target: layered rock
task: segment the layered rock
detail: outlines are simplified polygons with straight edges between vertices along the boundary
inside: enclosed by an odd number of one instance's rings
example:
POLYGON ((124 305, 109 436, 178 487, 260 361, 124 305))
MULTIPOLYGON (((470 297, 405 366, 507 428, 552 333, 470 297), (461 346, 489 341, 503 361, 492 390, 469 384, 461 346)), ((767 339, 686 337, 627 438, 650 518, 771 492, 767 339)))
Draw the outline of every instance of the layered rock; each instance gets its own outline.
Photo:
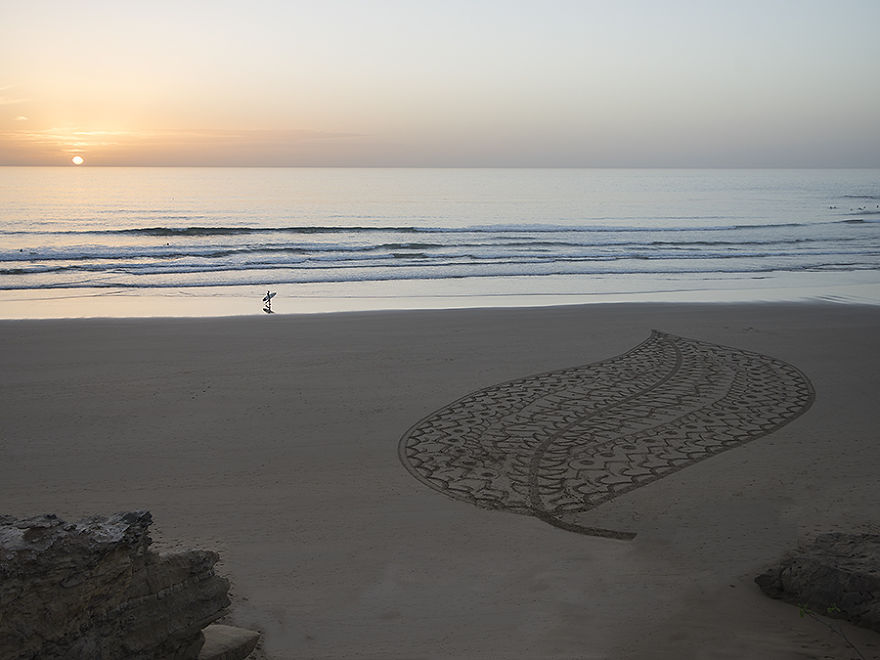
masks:
POLYGON ((854 624, 880 632, 880 535, 862 534, 828 533, 819 536, 810 544, 795 551, 754 580, 767 595, 807 608, 819 614, 845 619, 854 624))
POLYGON ((196 659, 204 641, 202 629, 225 614, 229 604, 227 580, 215 574, 213 568, 220 556, 210 551, 191 551, 161 555, 149 549, 148 528, 152 521, 149 512, 139 511, 67 523, 50 514, 23 520, 0 515, 0 658, 129 659, 133 660, 172 659, 196 659))

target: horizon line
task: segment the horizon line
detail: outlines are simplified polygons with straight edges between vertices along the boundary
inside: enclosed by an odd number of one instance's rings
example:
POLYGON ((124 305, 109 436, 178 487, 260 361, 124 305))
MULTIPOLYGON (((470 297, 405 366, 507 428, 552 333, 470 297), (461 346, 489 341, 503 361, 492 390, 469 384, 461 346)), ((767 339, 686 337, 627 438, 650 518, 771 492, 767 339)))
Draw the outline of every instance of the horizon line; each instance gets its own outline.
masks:
POLYGON ((47 167, 69 169, 151 168, 156 169, 190 168, 211 169, 549 169, 580 169, 633 170, 637 169, 648 170, 779 170, 863 170, 880 169, 880 163, 873 165, 441 165, 345 164, 310 164, 287 165, 265 164, 258 165, 250 164, 92 164, 87 163, 79 165, 72 164, 12 163, 0 163, 0 167, 47 167))

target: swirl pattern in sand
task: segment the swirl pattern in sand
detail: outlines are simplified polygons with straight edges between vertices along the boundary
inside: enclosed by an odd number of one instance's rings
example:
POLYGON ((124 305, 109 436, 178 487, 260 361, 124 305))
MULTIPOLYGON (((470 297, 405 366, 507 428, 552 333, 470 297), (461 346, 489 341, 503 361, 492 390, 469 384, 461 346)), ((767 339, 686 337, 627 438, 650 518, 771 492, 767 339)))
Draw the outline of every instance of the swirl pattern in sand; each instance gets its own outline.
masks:
POLYGON ((482 507, 534 516, 554 526, 579 533, 625 539, 634 537, 632 533, 584 526, 577 519, 591 508, 709 457, 769 434, 806 412, 814 400, 814 390, 808 378, 795 367, 769 356, 654 331, 648 340, 624 354, 602 362, 535 375, 489 387, 466 396, 421 420, 404 434, 399 445, 400 460, 417 479, 448 496, 482 507))

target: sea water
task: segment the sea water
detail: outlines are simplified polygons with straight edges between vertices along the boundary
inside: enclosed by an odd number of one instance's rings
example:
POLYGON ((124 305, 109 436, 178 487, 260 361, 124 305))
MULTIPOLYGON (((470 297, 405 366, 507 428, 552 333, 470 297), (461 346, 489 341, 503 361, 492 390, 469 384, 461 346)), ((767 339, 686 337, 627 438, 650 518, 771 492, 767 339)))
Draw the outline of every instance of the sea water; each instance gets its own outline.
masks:
POLYGON ((736 301, 817 299, 880 303, 880 170, 713 170, 190 168, 0 167, 0 317, 260 314, 266 290, 278 291, 270 311, 286 313, 362 309, 530 305, 619 301, 736 301))

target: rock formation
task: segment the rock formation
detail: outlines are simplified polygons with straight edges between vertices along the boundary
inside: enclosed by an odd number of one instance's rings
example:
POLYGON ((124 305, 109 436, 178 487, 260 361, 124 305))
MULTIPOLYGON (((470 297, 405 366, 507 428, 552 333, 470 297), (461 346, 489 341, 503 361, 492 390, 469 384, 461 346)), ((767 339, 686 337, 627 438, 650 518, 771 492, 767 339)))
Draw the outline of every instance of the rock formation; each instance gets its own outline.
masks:
POLYGON ((765 594, 809 609, 818 614, 845 619, 854 624, 880 632, 880 535, 829 533, 818 536, 811 544, 801 548, 755 579, 765 594))
POLYGON ((215 552, 197 550, 163 555, 150 550, 148 528, 152 521, 150 512, 140 511, 67 523, 50 514, 22 520, 0 515, 0 658, 130 659, 135 660, 174 659, 197 659, 204 640, 203 628, 227 613, 229 581, 215 574, 213 568, 219 557, 215 552))

